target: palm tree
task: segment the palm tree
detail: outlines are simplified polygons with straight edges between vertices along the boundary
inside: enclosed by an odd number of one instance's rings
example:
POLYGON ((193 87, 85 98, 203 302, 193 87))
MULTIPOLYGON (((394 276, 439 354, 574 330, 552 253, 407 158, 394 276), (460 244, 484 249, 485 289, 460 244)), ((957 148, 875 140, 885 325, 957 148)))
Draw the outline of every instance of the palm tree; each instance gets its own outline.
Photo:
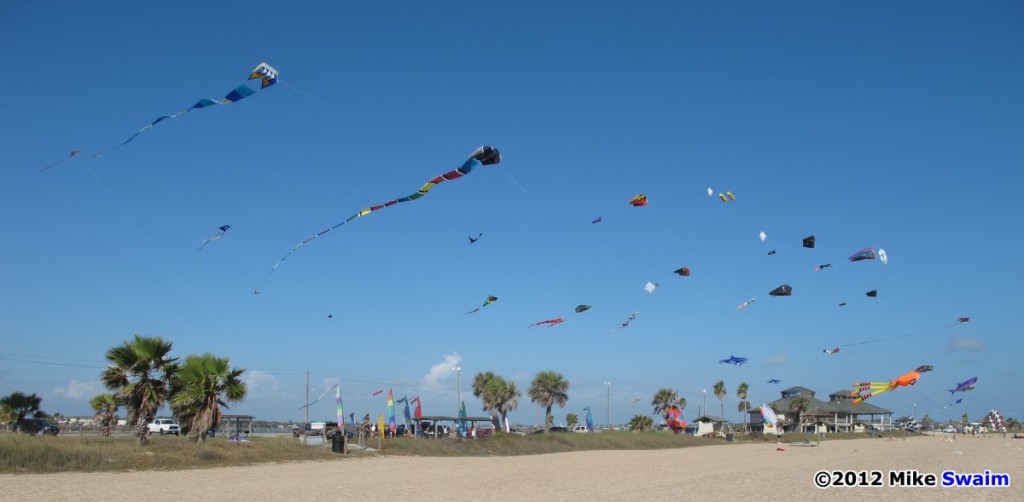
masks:
POLYGON ((120 405, 113 394, 105 393, 96 396, 90 401, 90 405, 96 413, 94 419, 96 423, 101 429, 101 437, 111 437, 111 426, 117 422, 117 411, 120 405))
POLYGON ((569 412, 566 416, 566 424, 569 429, 573 429, 577 425, 578 421, 578 416, 574 413, 569 412))
POLYGON ((37 417, 46 415, 40 409, 42 398, 35 394, 26 394, 20 391, 16 391, 0 399, 0 404, 3 408, 8 409, 18 430, 29 429, 28 432, 35 432, 30 424, 24 423, 27 416, 37 417))
POLYGON ((796 432, 803 432, 802 423, 802 413, 807 410, 811 403, 810 399, 808 396, 800 394, 790 399, 789 406, 790 410, 796 412, 795 423, 797 428, 796 432))
POLYGON ((724 381, 721 380, 714 384, 713 388, 713 392, 716 397, 720 400, 721 412, 721 417, 724 421, 724 402, 723 400, 727 393, 724 381))
POLYGON ((509 381, 489 371, 478 373, 475 377, 472 385, 474 396, 480 398, 483 404, 483 409, 491 414, 492 420, 496 430, 504 428, 500 422, 506 421, 508 413, 518 407, 518 400, 521 395, 514 382, 509 381))
POLYGON ((247 388, 241 377, 245 370, 241 368, 231 368, 228 358, 207 353, 202 355, 188 355, 177 373, 174 383, 174 392, 170 399, 171 406, 191 439, 197 442, 204 442, 208 432, 220 422, 222 417, 221 406, 227 408, 227 402, 239 402, 245 399, 247 388))
POLYGON ((654 408, 654 414, 668 418, 668 411, 671 406, 676 405, 679 400, 677 391, 666 388, 662 388, 657 391, 654 396, 651 403, 654 408))
POLYGON ((569 384, 560 373, 553 371, 540 371, 536 375, 530 386, 528 394, 532 402, 546 407, 544 430, 548 432, 553 421, 553 417, 551 411, 554 403, 563 408, 568 399, 567 391, 569 384))
MULTIPOLYGON (((521 394, 514 382, 499 378, 488 383, 485 393, 496 414, 500 416, 504 428, 508 423, 507 417, 509 412, 517 408, 521 394)), ((506 428, 504 432, 509 432, 506 428)))
POLYGON ((144 337, 135 335, 133 340, 128 340, 107 350, 106 357, 110 364, 101 372, 101 382, 113 392, 116 399, 126 407, 128 423, 132 426, 140 446, 148 444, 149 424, 154 417, 155 413, 171 393, 172 381, 178 367, 178 359, 168 357, 173 343, 165 341, 160 337, 144 337))
POLYGON ((744 430, 746 432, 748 423, 750 404, 747 400, 749 387, 746 382, 741 382, 737 389, 736 394, 740 401, 738 405, 738 411, 743 414, 744 430))
POLYGON ((637 432, 644 431, 650 429, 653 425, 653 421, 651 417, 644 415, 637 414, 629 421, 628 426, 631 431, 637 432))

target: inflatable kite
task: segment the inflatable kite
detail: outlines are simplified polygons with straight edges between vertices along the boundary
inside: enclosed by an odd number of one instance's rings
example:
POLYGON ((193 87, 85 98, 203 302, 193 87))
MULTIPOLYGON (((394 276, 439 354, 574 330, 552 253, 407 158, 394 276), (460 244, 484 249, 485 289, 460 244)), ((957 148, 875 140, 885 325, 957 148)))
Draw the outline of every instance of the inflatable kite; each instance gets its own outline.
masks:
POLYGON ((951 395, 957 392, 965 392, 974 389, 977 381, 977 377, 973 377, 963 382, 958 383, 954 389, 947 390, 951 393, 951 395))
POLYGON ((80 150, 72 150, 69 156, 61 160, 43 167, 36 172, 42 172, 50 168, 60 164, 66 161, 75 156, 80 154, 80 150))
POLYGON ((575 309, 576 314, 577 313, 581 313, 592 308, 590 305, 578 305, 575 309))
POLYGON ((563 318, 557 318, 553 319, 537 322, 528 326, 531 327, 541 325, 548 325, 548 327, 564 322, 566 320, 563 318))
POLYGON ((215 234, 209 237, 203 241, 199 249, 200 251, 204 248, 206 244, 212 241, 218 240, 231 228, 230 225, 226 225, 219 227, 219 231, 215 234))
POLYGON ((771 255, 772 255, 776 254, 776 250, 771 250, 766 254, 771 255))
POLYGON ((848 259, 850 262, 854 262, 866 260, 872 260, 876 259, 876 253, 875 249, 869 247, 861 250, 849 256, 848 259))
POLYGON ((727 192, 723 193, 719 193, 719 197, 722 202, 728 202, 736 200, 734 195, 730 192, 727 192))
POLYGON ((721 360, 718 362, 721 364, 731 364, 739 366, 747 362, 748 360, 747 358, 734 356, 731 355, 730 358, 721 360))
POLYGON ((865 293, 867 297, 875 298, 878 294, 877 290, 872 290, 865 293))
POLYGON ((861 382, 852 384, 855 389, 851 392, 850 396, 857 396, 851 404, 856 405, 876 395, 892 390, 898 387, 912 386, 918 381, 921 373, 930 371, 934 368, 929 365, 923 365, 912 371, 904 374, 893 380, 886 382, 861 382), (860 394, 864 391, 871 391, 866 394, 860 394))
POLYGON ((767 236, 767 234, 763 231, 761 231, 759 235, 760 240, 763 242, 766 240, 767 236))
POLYGON ((758 408, 762 416, 762 420, 766 427, 770 429, 774 428, 777 424, 778 420, 776 413, 767 404, 763 404, 758 408))
POLYGON ((835 347, 835 348, 823 350, 823 353, 831 355, 840 352, 840 348, 839 347, 835 347))
POLYGON ((678 274, 678 275, 686 277, 690 276, 690 269, 687 267, 682 267, 682 268, 675 270, 674 273, 678 274))
POLYGON ((627 203, 635 207, 648 206, 647 196, 643 194, 639 194, 634 197, 627 203))
POLYGON ((814 248, 815 246, 815 238, 814 234, 804 238, 802 242, 803 247, 808 248, 814 248))
POLYGON ((686 430, 686 422, 682 415, 682 410, 676 405, 671 405, 668 409, 666 416, 666 424, 672 431, 674 433, 678 434, 686 430))
MULTIPOLYGON (((415 193, 380 204, 363 209, 343 221, 314 234, 297 244, 276 263, 271 270, 271 274, 279 268, 283 262, 304 245, 329 232, 358 218, 369 214, 375 211, 400 203, 417 200, 425 195, 435 186, 446 181, 458 179, 470 173, 476 166, 498 164, 501 160, 501 155, 499 149, 484 145, 476 149, 460 167, 435 177, 418 189, 415 193)), ((260 294, 260 290, 256 289, 253 294, 260 294)))
POLYGON ((820 271, 826 268, 830 268, 833 266, 830 264, 823 264, 814 268, 815 271, 820 271))
POLYGON ((781 382, 781 380, 777 379, 771 379, 766 382, 772 384, 777 384, 781 382))
POLYGON ((470 314, 474 313, 478 311, 482 308, 485 307, 498 300, 498 298, 494 296, 488 296, 484 303, 480 306, 466 313, 467 315, 470 314))
POLYGON ((748 300, 749 301, 744 302, 736 307, 740 310, 744 309, 753 303, 756 302, 757 298, 756 297, 748 300))
POLYGON ((592 224, 596 224, 602 222, 602 218, 600 216, 592 220, 592 224))
POLYGON ((769 294, 771 296, 791 296, 792 292, 791 286, 784 284, 772 290, 769 294))
MULTIPOLYGON (((173 114, 159 117, 155 120, 141 129, 118 146, 117 149, 125 145, 147 130, 152 128, 157 124, 167 119, 172 119, 188 113, 195 109, 200 109, 218 105, 235 103, 256 93, 257 92, 246 85, 242 84, 222 98, 218 100, 207 98, 201 99, 189 108, 173 114)), ((265 62, 258 65, 251 73, 248 80, 261 79, 261 89, 268 87, 276 83, 278 79, 278 72, 265 62)))
POLYGON ((878 257, 880 261, 884 264, 888 264, 887 252, 883 249, 879 249, 878 252, 878 257))

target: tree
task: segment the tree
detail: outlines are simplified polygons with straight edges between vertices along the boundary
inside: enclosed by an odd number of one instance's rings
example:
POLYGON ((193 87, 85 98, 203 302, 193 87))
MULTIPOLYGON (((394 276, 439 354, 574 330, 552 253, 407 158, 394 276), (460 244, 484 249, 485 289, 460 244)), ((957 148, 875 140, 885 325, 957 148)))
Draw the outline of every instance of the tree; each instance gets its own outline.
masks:
POLYGON ((677 391, 663 387, 656 392, 651 402, 655 415, 664 416, 667 420, 669 407, 676 405, 679 400, 677 391))
POLYGON ((227 407, 228 402, 233 403, 243 401, 247 393, 247 387, 241 377, 245 370, 241 368, 231 368, 229 358, 206 353, 202 355, 189 355, 177 372, 174 382, 174 391, 170 398, 171 408, 187 432, 189 437, 196 442, 204 442, 209 431, 220 423, 222 416, 221 407, 227 407))
POLYGON ((727 394, 726 387, 724 381, 721 380, 714 384, 713 388, 713 392, 716 397, 720 400, 721 412, 721 417, 724 421, 724 398, 727 394))
POLYGON ((746 382, 742 382, 737 388, 736 393, 737 397, 740 401, 738 405, 738 411, 743 415, 744 431, 747 431, 747 426, 749 416, 750 404, 747 400, 749 387, 746 382))
POLYGON ((927 414, 921 419, 921 425, 924 430, 928 430, 930 431, 934 429, 935 423, 933 419, 927 414))
POLYGON ((0 406, 10 410, 9 414, 13 415, 13 421, 18 430, 28 429, 28 432, 34 432, 34 428, 29 424, 25 422, 26 417, 31 416, 41 415, 45 416, 40 407, 42 398, 35 394, 26 394, 20 391, 16 391, 0 399, 0 406))
POLYGON ((968 413, 965 412, 962 416, 962 417, 961 421, 962 425, 967 425, 970 423, 968 413))
POLYGON ((492 372, 480 372, 474 377, 473 386, 474 396, 480 398, 483 404, 483 409, 490 413, 496 429, 507 431, 502 423, 507 421, 508 413, 518 407, 519 398, 521 394, 514 382, 508 381, 492 372))
POLYGON ((111 437, 111 428, 117 421, 117 411, 120 406, 116 398, 113 394, 105 393, 96 396, 90 401, 90 405, 95 412, 94 422, 100 427, 101 437, 111 437))
POLYGON ((544 431, 549 431, 553 420, 551 412, 554 403, 563 408, 568 399, 567 391, 569 387, 569 382, 565 380, 561 374, 554 371, 540 371, 536 375, 529 388, 528 394, 532 402, 536 403, 537 405, 546 407, 544 431))
POLYGON ((573 429, 577 425, 579 417, 574 413, 569 412, 566 416, 566 424, 569 429, 573 429))
POLYGON ((629 421, 628 426, 631 431, 638 432, 649 430, 653 425, 653 421, 651 417, 644 415, 637 414, 629 421))
POLYGON ((790 399, 789 404, 789 408, 796 413, 795 422, 797 428, 796 432, 803 432, 802 421, 802 413, 807 410, 811 403, 810 399, 808 396, 800 394, 790 399))
POLYGON ((133 339, 108 349, 106 357, 110 364, 101 372, 101 381, 126 408, 128 423, 132 426, 140 446, 148 444, 148 423, 152 421, 156 411, 170 395, 174 376, 178 368, 178 359, 169 357, 173 343, 165 341, 160 337, 143 337, 136 334, 133 339))

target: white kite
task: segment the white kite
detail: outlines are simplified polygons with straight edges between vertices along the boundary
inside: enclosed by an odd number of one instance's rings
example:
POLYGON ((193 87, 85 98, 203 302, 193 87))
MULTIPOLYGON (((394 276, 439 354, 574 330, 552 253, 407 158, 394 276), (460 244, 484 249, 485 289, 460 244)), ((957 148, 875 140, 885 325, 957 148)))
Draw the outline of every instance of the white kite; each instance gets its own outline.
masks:
POLYGON ((660 284, 658 283, 653 283, 648 281, 644 287, 643 289, 650 294, 653 294, 656 288, 660 286, 660 284))

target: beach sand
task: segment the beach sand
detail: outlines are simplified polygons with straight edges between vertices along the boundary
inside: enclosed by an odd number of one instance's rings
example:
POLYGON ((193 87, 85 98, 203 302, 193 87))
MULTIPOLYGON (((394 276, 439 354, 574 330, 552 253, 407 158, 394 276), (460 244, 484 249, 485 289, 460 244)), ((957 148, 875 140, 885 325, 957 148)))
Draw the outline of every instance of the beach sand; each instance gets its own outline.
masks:
POLYGON ((338 460, 177 471, 0 475, 0 500, 186 501, 381 500, 574 500, 728 500, 733 502, 743 500, 1024 500, 1024 441, 994 435, 984 438, 958 437, 955 442, 939 436, 889 440, 883 438, 825 441, 816 447, 793 444, 733 444, 651 451, 593 451, 509 457, 427 457, 349 456, 338 460), (991 471, 1010 475, 1011 487, 915 488, 889 486, 889 471, 908 469, 940 475, 947 470, 968 473, 991 471), (816 488, 812 480, 818 470, 881 470, 885 486, 816 488))

